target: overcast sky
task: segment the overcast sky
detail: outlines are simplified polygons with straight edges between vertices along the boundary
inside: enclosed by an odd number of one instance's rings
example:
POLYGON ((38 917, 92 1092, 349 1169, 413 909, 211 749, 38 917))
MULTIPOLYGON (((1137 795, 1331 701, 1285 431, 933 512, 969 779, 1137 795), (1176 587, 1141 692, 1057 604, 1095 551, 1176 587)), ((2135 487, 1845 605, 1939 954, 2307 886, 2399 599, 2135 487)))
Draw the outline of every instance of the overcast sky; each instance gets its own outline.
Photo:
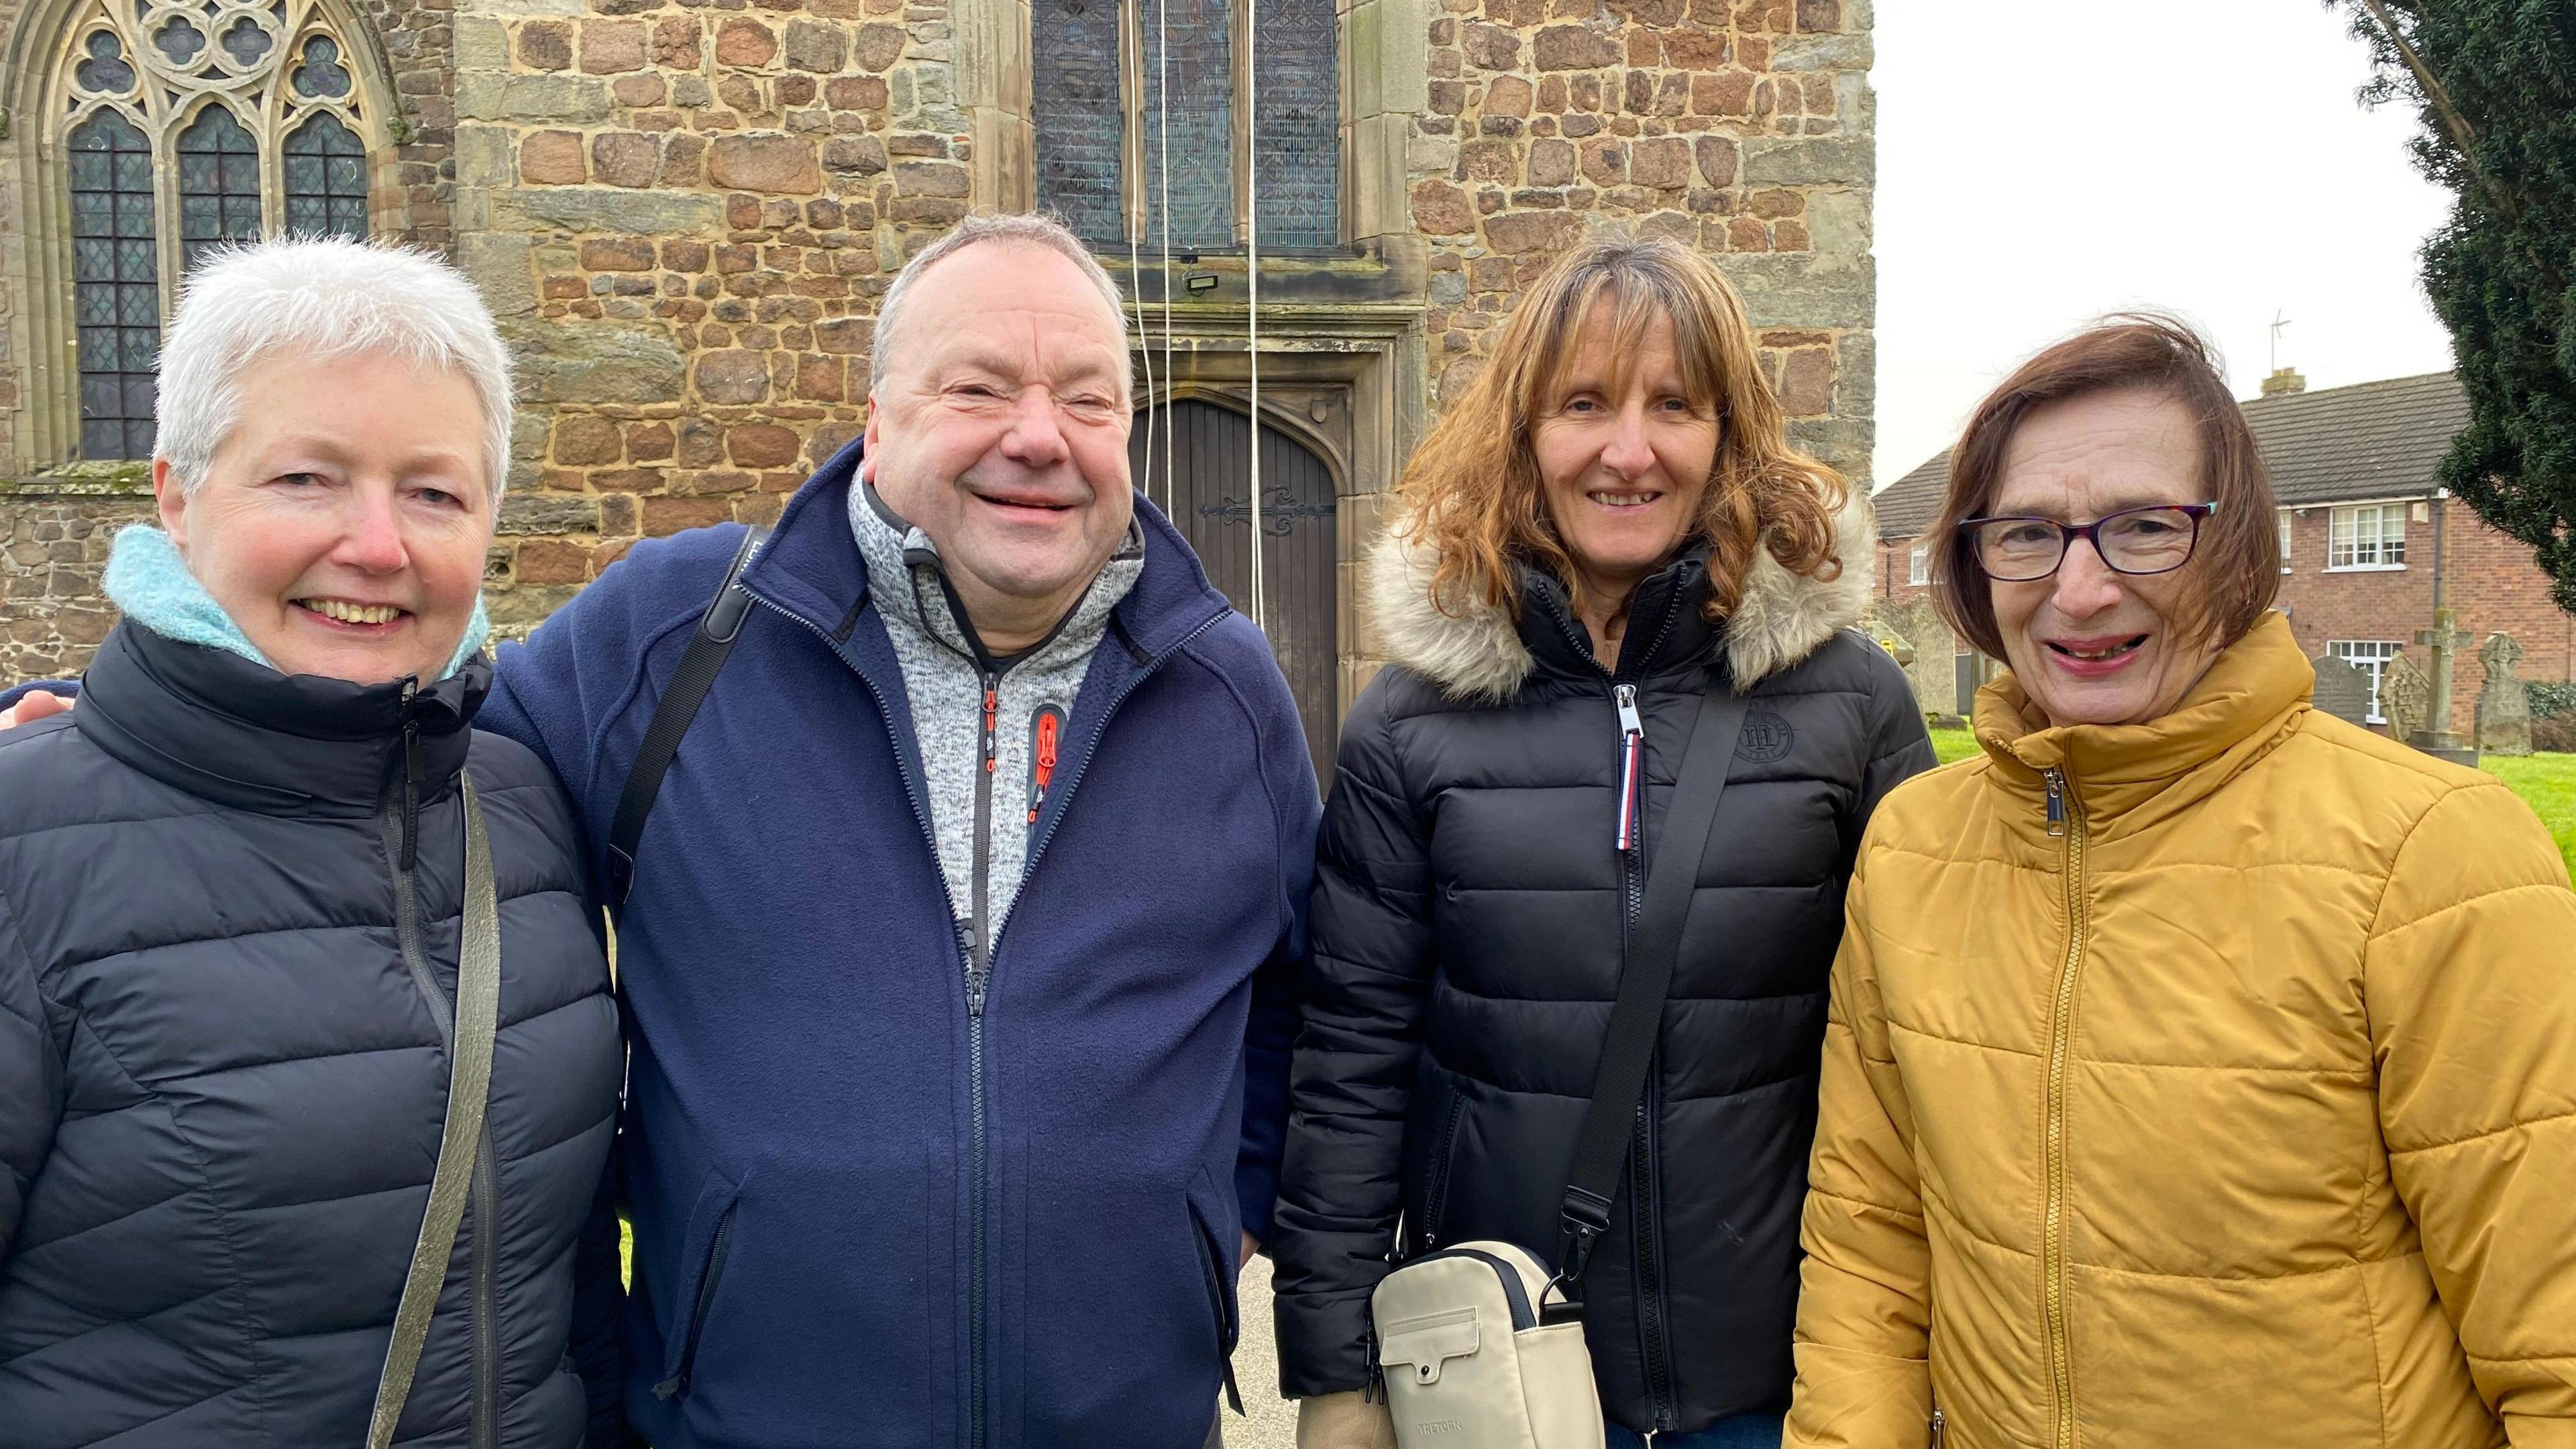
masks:
POLYGON ((2366 51, 2317 0, 1876 0, 1879 282, 1876 483, 1888 483, 1952 442, 1966 412, 2018 361, 2096 314, 2150 304, 2181 312, 2219 342, 2239 397, 2254 396, 2268 367, 2274 313, 2290 317, 2278 355, 2315 389, 2448 368, 2449 340, 2415 279, 2419 244, 2448 212, 2447 195, 2419 178, 2404 147, 2416 120, 2403 102, 2365 112, 2353 94, 2369 76, 2366 51))

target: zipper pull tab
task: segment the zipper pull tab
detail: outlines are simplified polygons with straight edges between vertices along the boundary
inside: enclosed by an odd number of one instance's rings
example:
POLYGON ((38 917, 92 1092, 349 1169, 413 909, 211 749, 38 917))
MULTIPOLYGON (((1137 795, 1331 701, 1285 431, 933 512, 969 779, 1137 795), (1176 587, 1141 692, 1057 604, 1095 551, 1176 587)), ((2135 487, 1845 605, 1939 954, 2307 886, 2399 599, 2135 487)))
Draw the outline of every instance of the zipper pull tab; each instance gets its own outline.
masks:
POLYGON ((1619 684, 1612 689, 1619 723, 1619 792, 1614 847, 1622 854, 1638 848, 1642 831, 1642 803, 1643 738, 1641 717, 1637 707, 1635 685, 1619 684))
POLYGON ((2054 839, 2064 837, 2067 832, 2067 808, 2065 796, 2065 780, 2061 770, 2053 767, 2044 772, 2046 783, 2046 810, 2047 834, 2054 839))
POLYGON ((997 678, 988 675, 984 681, 982 750, 984 767, 988 774, 997 769, 996 740, 998 705, 997 678))
POLYGON ((1946 1426, 1944 1411, 1935 1406, 1930 1422, 1931 1440, 1931 1449, 1943 1449, 1946 1426))

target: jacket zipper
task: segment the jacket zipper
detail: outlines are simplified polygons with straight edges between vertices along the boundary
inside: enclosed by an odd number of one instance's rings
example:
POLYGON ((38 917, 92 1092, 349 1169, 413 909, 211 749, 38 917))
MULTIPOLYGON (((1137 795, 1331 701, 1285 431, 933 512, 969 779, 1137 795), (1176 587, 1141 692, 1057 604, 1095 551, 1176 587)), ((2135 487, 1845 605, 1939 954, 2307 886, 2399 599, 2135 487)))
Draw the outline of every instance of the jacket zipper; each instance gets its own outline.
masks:
MULTIPOLYGON (((983 1267, 980 1249, 985 1235, 981 1172, 985 1121, 982 1038, 981 997, 974 980, 978 963, 964 933, 956 933, 968 1009, 970 1112, 969 1207, 970 1241, 980 1248, 970 1265, 970 1378, 972 1444, 978 1449, 984 1444, 983 1384, 985 1347, 983 1341, 983 1267)), ((955 902, 939 864, 938 842, 931 817, 910 772, 901 768, 902 742, 893 736, 893 713, 887 696, 827 629, 747 588, 753 601, 810 632, 850 669, 870 694, 888 728, 906 797, 929 852, 948 921, 956 921, 955 902)))
POLYGON ((1434 1173, 1426 1197, 1423 1216, 1425 1228, 1420 1245, 1421 1252, 1427 1253, 1437 1249, 1445 1208, 1445 1199, 1454 1163, 1458 1132, 1465 1106, 1464 1096, 1454 1091, 1434 1166, 1434 1173))
MULTIPOLYGON (((1655 1142, 1651 1119, 1655 1109, 1657 1068, 1650 1065, 1645 1094, 1640 1102, 1630 1157, 1632 1234, 1642 1360, 1647 1374, 1656 1430, 1664 1432, 1678 1428, 1662 1299, 1656 1203, 1655 1142)), ((1643 838, 1645 753, 1642 721, 1634 683, 1613 683, 1611 693, 1619 727, 1618 792, 1614 846, 1618 852, 1625 909, 1622 926, 1622 973, 1633 967, 1634 932, 1642 916, 1644 885, 1643 838)))
POLYGON ((985 1444, 987 1411, 981 1353, 988 1330, 986 1310, 989 1199, 988 1152, 988 1112, 984 1032, 984 1012, 990 980, 990 829, 991 797, 997 763, 996 740, 1000 671, 985 667, 982 673, 982 711, 975 788, 971 885, 971 965, 967 984, 970 1100, 969 1195, 970 1214, 969 1309, 970 1334, 975 1346, 976 1370, 970 1383, 971 1443, 977 1449, 985 1444))
MULTIPOLYGON (((961 938, 959 945, 967 983, 970 1109, 969 1213, 972 1250, 969 1290, 971 1449, 986 1445, 984 1257, 987 1212, 985 1171, 987 1118, 983 1040, 984 997, 998 940, 984 941, 981 902, 988 840, 991 769, 979 770, 975 938, 981 949, 961 938)), ((1065 798, 1023 861, 1023 882, 1033 873, 1112 717, 1135 688, 1173 655, 1222 622, 1229 611, 1219 611, 1166 651, 1143 666, 1111 700, 1058 794, 1065 798)), ((883 692, 827 629, 747 588, 752 600, 809 631, 848 666, 870 692, 892 735, 892 710, 883 692)), ((935 868, 939 859, 936 833, 927 808, 908 771, 897 771, 935 868)), ((942 899, 951 921, 957 917, 942 871, 940 875, 942 899)), ((992 760, 988 725, 985 761, 992 760)), ((988 688, 998 675, 986 669, 988 688)), ((901 740, 892 740, 900 761, 901 740)))
MULTIPOLYGON (((414 710, 417 680, 406 680, 401 696, 402 728, 401 782, 397 796, 389 800, 383 830, 392 860, 397 941, 407 971, 427 1003, 445 1050, 454 1051, 452 1006, 435 981, 420 944, 416 882, 420 802, 427 777, 414 710)), ((487 1133, 481 1141, 471 1184, 472 1239, 470 1297, 474 1383, 470 1440, 475 1449, 491 1449, 497 1441, 498 1354, 494 1281, 496 1269, 497 1187, 491 1139, 487 1133)))
POLYGON ((473 1242, 474 1400, 472 1442, 476 1449, 496 1449, 499 1413, 499 1347, 495 1282, 498 1239, 501 1229, 497 1200, 497 1166, 490 1133, 486 1132, 480 1142, 472 1188, 473 1242))
POLYGON ((2064 1235, 2066 1187, 2066 1077, 2085 940, 2085 823, 2080 803, 2073 799, 2062 768, 2051 767, 2045 771, 2048 833, 2065 841, 2063 872, 2069 934, 2052 1005, 2045 1101, 2045 1198, 2043 1248, 2043 1303, 2056 1409, 2055 1449, 2076 1449, 2073 1377, 2067 1323, 2064 1235))
POLYGON ((1930 1449, 1944 1449, 1946 1434, 1946 1422, 1944 1412, 1936 1405, 1932 1412, 1930 1423, 1930 1449))

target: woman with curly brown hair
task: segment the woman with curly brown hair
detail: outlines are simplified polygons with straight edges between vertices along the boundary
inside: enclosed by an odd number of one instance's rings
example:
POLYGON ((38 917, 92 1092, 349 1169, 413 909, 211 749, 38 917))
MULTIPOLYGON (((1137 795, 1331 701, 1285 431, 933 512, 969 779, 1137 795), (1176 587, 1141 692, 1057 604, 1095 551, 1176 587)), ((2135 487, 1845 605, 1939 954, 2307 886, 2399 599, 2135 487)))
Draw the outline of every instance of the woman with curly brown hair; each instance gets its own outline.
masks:
POLYGON ((1868 504, 1829 469, 1792 449, 1741 303, 1708 259, 1666 242, 1605 241, 1572 252, 1527 293, 1481 376, 1414 457, 1369 570, 1374 619, 1389 660, 1346 722, 1316 877, 1312 956, 1274 1252, 1284 1392, 1302 1399, 1301 1443, 1316 1449, 1391 1443, 1387 1413, 1372 1397, 1370 1294, 1394 1265, 1466 1239, 1500 1240, 1559 1265, 1567 1176, 1623 975, 1636 968, 1639 911, 1703 696, 1728 691, 1741 709, 1705 849, 1689 874, 1678 949, 1620 1185, 1576 1282, 1611 1444, 1776 1445, 1790 1386, 1799 1216, 1843 887, 1871 809, 1892 785, 1934 763, 1923 723, 1900 670, 1851 626, 1868 598, 1868 504))

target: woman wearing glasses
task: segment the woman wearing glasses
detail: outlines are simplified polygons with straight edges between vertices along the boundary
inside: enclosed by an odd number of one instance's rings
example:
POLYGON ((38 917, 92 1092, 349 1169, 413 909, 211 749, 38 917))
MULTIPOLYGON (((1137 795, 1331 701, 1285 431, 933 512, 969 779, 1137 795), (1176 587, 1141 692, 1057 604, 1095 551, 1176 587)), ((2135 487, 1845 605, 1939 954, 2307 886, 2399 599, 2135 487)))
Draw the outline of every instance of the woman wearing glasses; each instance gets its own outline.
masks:
POLYGON ((1826 1049, 1797 1333, 1798 1386, 1785 1442, 1799 1446, 2404 1446, 2433 1449, 2576 1442, 2576 905, 2560 855, 2528 809, 2499 784, 2310 709, 2311 670, 2270 602, 2278 575, 2273 503, 2250 435, 2201 341, 2177 324, 2144 318, 2099 327, 2039 354, 1985 400, 1954 453, 1935 587, 1961 633, 2012 667, 1977 699, 1978 759, 1909 783, 1879 809, 1851 884, 1826 1049))

